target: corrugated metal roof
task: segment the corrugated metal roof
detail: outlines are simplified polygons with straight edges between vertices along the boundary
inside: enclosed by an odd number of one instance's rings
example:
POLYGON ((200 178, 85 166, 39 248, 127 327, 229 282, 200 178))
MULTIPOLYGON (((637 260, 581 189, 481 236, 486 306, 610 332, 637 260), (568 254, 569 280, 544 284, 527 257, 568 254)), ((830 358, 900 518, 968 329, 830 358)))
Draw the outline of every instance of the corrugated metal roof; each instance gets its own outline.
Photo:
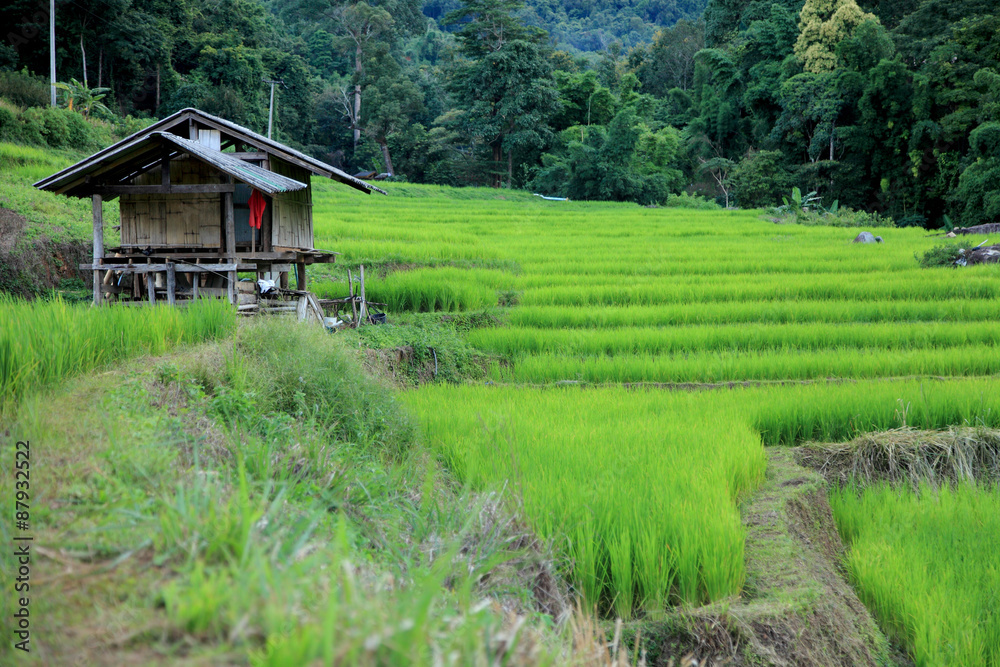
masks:
POLYGON ((138 158, 142 153, 148 138, 151 134, 163 133, 190 118, 196 121, 201 118, 208 124, 223 127, 265 151, 292 158, 314 173, 328 177, 365 192, 374 191, 387 194, 384 190, 352 176, 332 166, 230 121, 193 108, 185 108, 143 129, 75 164, 35 183, 36 188, 73 194, 78 186, 74 181, 81 181, 93 171, 106 165, 109 158, 126 156, 132 152, 138 158))
POLYGON ((307 184, 259 167, 197 142, 166 132, 154 132, 150 137, 161 137, 189 153, 212 165, 235 179, 271 195, 283 192, 290 192, 305 189, 307 184))
POLYGON ((266 137, 223 118, 212 115, 197 109, 191 108, 187 110, 247 136, 253 143, 269 147, 273 149, 293 156, 309 164, 319 173, 352 186, 387 194, 385 191, 362 180, 348 174, 337 168, 266 137))

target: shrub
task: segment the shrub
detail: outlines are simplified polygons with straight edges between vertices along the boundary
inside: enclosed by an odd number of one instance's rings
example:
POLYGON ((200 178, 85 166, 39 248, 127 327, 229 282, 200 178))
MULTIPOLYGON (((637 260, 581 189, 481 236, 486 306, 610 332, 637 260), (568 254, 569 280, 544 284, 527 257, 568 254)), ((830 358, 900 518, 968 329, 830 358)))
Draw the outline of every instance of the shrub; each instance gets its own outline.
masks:
POLYGON ((41 110, 41 116, 43 124, 42 134, 46 143, 50 146, 55 148, 66 147, 70 145, 71 141, 71 135, 69 125, 69 121, 67 115, 74 113, 52 107, 47 107, 41 110))
POLYGON ((925 268, 945 266, 951 267, 960 259, 967 249, 958 244, 945 244, 934 247, 925 252, 919 260, 921 267, 925 268))
POLYGON ((714 201, 698 195, 686 193, 682 193, 674 195, 670 195, 664 205, 670 208, 676 208, 698 210, 718 210, 722 208, 719 204, 714 201))
POLYGON ((50 100, 49 86, 43 79, 29 75, 25 69, 19 72, 9 72, 0 71, 0 97, 4 97, 20 107, 43 107, 49 104, 50 100))
POLYGON ((45 127, 42 108, 29 108, 20 115, 20 138, 23 143, 32 144, 45 144, 45 139, 44 133, 45 127))
POLYGON ((60 114, 64 118, 67 130, 67 143, 74 148, 84 149, 92 146, 95 142, 92 127, 80 114, 70 111, 62 109, 51 109, 51 112, 64 112, 60 114))
POLYGON ((11 110, 4 106, 0 106, 0 140, 11 141, 18 141, 20 138, 20 126, 18 122, 17 117, 11 110))

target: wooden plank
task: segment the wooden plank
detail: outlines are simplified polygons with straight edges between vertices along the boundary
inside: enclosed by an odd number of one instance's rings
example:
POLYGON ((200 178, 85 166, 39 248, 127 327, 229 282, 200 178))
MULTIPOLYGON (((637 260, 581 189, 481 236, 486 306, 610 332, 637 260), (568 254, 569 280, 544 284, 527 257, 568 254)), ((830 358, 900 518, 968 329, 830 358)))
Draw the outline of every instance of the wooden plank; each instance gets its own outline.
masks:
MULTIPOLYGON (((102 204, 103 200, 101 195, 95 194, 92 198, 93 236, 93 263, 96 265, 101 265, 104 254, 104 242, 103 219, 102 204)), ((101 284, 102 280, 99 269, 94 268, 93 277, 93 297, 94 305, 101 305, 103 298, 101 292, 101 284)))
POLYGON ((151 305, 155 304, 156 299, 155 296, 155 280, 153 275, 147 273, 146 280, 148 296, 148 299, 151 305))

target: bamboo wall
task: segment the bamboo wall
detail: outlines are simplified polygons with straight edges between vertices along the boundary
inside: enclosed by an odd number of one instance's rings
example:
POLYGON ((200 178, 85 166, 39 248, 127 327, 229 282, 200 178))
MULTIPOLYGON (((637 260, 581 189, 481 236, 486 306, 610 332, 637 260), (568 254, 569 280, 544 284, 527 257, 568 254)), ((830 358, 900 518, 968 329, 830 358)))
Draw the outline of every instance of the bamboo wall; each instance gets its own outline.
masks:
MULTIPOLYGON (((302 190, 273 196, 272 229, 272 246, 309 249, 313 248, 313 233, 311 187, 302 190)), ((310 185, 310 172, 295 165, 290 164, 271 156, 269 170, 310 185)))
MULTIPOLYGON (((201 248, 220 249, 221 245, 222 203, 219 194, 121 195, 120 202, 122 247, 201 248)), ((304 190, 273 196, 265 210, 264 231, 270 221, 271 247, 313 249, 312 206, 311 187, 304 190)), ((221 174, 208 165, 196 160, 171 160, 171 184, 217 184, 222 182, 221 174)), ((274 172, 310 184, 311 172, 271 156, 269 168, 274 172)), ((160 168, 156 167, 132 180, 134 185, 158 185, 161 181, 160 168)), ((246 239, 238 237, 238 242, 249 243, 249 231, 244 229, 246 239)), ((241 216, 238 225, 246 226, 245 216, 241 216)))
MULTIPOLYGON (((150 194, 146 195, 121 195, 120 202, 122 246, 142 247, 203 247, 217 249, 221 246, 221 197, 217 194, 150 194)), ((196 160, 171 160, 171 184, 186 184, 221 183, 221 175, 208 165, 196 160)), ((132 180, 134 185, 158 185, 161 181, 160 167, 156 167, 132 180)))

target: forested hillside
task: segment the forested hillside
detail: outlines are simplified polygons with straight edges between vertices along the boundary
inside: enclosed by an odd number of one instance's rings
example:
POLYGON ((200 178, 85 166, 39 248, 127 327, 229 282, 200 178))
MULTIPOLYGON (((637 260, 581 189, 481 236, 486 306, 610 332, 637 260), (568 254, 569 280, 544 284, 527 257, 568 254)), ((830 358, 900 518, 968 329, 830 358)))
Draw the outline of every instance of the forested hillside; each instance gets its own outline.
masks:
MULTIPOLYGON (((58 80, 65 82, 61 103, 97 117, 163 116, 190 105, 266 131, 269 90, 263 79, 278 78, 275 137, 349 170, 382 172, 413 182, 514 187, 570 198, 663 203, 682 192, 700 194, 726 206, 754 207, 780 204, 793 187, 817 192, 814 210, 866 211, 861 220, 933 227, 1000 221, 1000 12, 988 0, 710 0, 700 17, 697 2, 662 0, 603 4, 470 0, 340 2, 329 0, 61 0, 56 3, 58 80), (579 54, 576 49, 600 49, 598 54, 579 54)), ((27 143, 48 138, 33 107, 47 104, 48 15, 30 0, 15 0, 0 7, 0 20, 11 29, 0 52, 4 106, 0 113, 0 135, 27 143)))

